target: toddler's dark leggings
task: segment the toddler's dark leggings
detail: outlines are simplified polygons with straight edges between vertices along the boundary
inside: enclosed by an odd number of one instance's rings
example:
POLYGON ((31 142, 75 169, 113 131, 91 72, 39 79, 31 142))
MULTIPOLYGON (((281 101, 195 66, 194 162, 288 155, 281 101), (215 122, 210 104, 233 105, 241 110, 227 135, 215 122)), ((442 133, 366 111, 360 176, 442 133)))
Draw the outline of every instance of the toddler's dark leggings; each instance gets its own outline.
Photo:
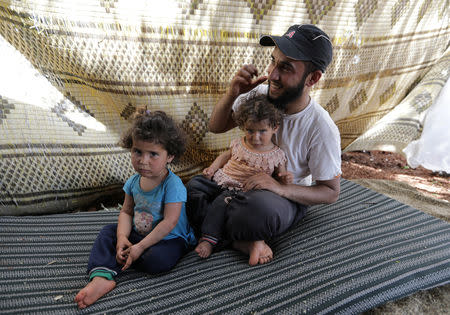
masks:
MULTIPOLYGON (((139 259, 132 264, 133 268, 152 274, 160 273, 172 269, 181 257, 187 252, 187 248, 185 240, 180 237, 167 240, 162 240, 156 244, 150 247, 143 253, 139 259)), ((88 265, 88 274, 98 271, 115 276, 121 272, 122 265, 118 264, 116 260, 117 224, 111 224, 103 227, 93 245, 90 255, 88 265)), ((144 238, 133 230, 132 230, 129 237, 129 241, 134 245, 144 238)))
MULTIPOLYGON (((228 240, 246 240, 250 241, 261 240, 268 240, 285 232, 293 225, 299 222, 304 216, 307 210, 307 206, 293 202, 267 190, 253 190, 246 192, 240 192, 234 195, 225 206, 223 221, 223 237, 228 240)), ((187 211, 190 222, 194 227, 197 236, 201 235, 201 227, 204 219, 209 211, 213 212, 215 210, 212 206, 217 196, 222 194, 222 189, 213 181, 200 175, 191 179, 187 184, 188 197, 187 204, 187 211)))

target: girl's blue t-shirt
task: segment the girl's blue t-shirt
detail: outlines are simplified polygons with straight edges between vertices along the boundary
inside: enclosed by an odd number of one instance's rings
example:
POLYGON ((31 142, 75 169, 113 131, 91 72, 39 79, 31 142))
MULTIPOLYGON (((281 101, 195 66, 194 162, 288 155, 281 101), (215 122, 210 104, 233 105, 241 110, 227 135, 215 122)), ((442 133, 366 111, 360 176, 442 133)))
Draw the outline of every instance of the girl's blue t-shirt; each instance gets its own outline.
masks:
POLYGON ((196 240, 193 231, 188 221, 186 213, 185 204, 187 197, 187 191, 180 178, 169 170, 169 173, 165 180, 156 187, 150 191, 143 191, 140 186, 140 175, 136 174, 128 179, 123 188, 124 191, 133 198, 135 205, 133 219, 133 229, 138 233, 144 236, 151 232, 158 223, 163 219, 164 213, 164 205, 168 203, 174 203, 181 202, 182 204, 180 215, 178 222, 174 229, 163 239, 171 239, 181 237, 185 240, 188 245, 196 245, 196 240))

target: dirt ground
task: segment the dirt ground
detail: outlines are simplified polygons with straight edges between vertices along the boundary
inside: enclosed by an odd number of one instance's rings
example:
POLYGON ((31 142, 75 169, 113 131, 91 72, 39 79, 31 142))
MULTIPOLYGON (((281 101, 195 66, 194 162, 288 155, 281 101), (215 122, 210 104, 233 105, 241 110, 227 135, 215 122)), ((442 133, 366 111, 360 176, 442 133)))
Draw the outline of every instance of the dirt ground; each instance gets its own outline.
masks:
MULTIPOLYGON (((369 151, 365 152, 347 152, 342 155, 342 166, 343 178, 348 179, 382 179, 403 182, 414 187, 423 194, 432 198, 450 201, 450 175, 443 173, 436 173, 421 167, 414 169, 407 166, 406 159, 403 155, 389 152, 379 151, 369 151)), ((433 314, 450 314, 450 285, 444 286, 418 292, 412 295, 396 301, 388 303, 363 313, 363 315, 388 315, 419 314, 424 315, 433 314)))
POLYGON ((398 181, 406 183, 414 187, 425 195, 434 198, 450 201, 450 174, 440 173, 436 173, 421 167, 413 169, 407 165, 405 156, 396 153, 380 151, 367 151, 361 152, 347 152, 342 155, 342 176, 346 179, 381 179, 398 181))

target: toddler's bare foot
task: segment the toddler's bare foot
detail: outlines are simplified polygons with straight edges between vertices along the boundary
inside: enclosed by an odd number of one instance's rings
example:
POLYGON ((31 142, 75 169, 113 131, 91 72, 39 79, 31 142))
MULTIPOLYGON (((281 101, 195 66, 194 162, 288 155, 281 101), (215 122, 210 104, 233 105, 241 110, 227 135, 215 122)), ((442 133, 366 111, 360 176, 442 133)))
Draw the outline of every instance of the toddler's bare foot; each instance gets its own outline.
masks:
POLYGON ((105 278, 101 277, 94 277, 85 287, 78 292, 74 299, 80 309, 83 309, 92 304, 107 293, 111 291, 116 286, 116 282, 113 280, 109 280, 105 278))
POLYGON ((262 240, 258 241, 237 241, 233 242, 233 247, 238 250, 250 256, 249 259, 249 265, 254 266, 258 264, 264 264, 270 262, 273 258, 273 253, 270 247, 262 240))
POLYGON ((207 258, 212 254, 213 248, 212 244, 206 241, 202 241, 196 246, 195 250, 201 258, 207 258))

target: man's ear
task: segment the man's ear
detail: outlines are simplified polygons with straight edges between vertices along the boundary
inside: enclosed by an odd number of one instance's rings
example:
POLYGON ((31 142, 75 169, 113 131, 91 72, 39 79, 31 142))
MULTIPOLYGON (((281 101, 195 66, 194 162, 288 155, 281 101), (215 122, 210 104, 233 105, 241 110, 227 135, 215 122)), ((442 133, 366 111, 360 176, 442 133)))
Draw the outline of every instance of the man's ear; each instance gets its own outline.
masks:
POLYGON ((305 83, 305 85, 311 87, 317 83, 320 79, 322 75, 322 73, 320 70, 316 70, 312 72, 307 76, 307 79, 305 83))
POLYGON ((167 159, 167 163, 171 163, 175 156, 173 155, 169 155, 167 159))

